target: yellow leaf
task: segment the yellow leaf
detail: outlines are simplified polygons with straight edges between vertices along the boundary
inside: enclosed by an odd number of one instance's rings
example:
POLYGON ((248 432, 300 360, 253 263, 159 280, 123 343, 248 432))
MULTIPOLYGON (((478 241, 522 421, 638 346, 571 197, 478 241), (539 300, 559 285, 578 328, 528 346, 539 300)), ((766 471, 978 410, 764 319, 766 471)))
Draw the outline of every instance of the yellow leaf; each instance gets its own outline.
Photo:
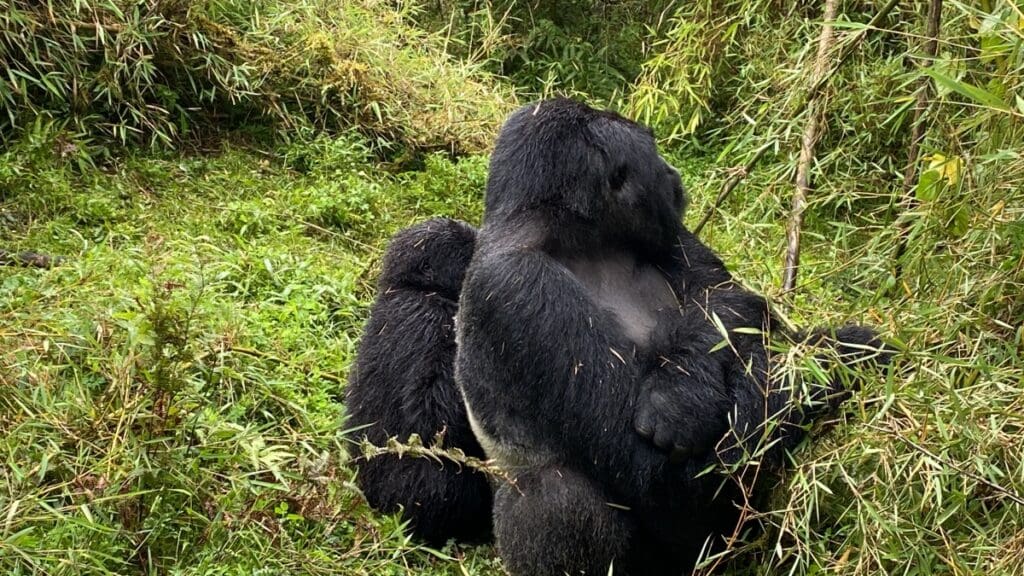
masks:
POLYGON ((990 208, 990 212, 993 217, 999 217, 1002 213, 1005 207, 1005 200, 1000 200, 990 208))
POLYGON ((928 157, 928 171, 937 172, 941 178, 944 178, 950 186, 956 185, 959 181, 963 163, 959 157, 948 158, 941 154, 936 153, 928 157))
POLYGON ((960 174, 962 170, 962 160, 958 157, 954 157, 945 164, 943 168, 943 174, 946 178, 948 183, 952 186, 958 183, 960 178, 960 174))

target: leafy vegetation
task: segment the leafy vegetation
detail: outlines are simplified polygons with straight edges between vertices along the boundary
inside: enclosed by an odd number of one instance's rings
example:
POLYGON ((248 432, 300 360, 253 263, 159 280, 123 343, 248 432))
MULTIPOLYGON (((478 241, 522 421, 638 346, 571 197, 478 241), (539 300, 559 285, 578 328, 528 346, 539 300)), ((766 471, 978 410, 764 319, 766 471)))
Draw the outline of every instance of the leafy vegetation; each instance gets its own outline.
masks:
POLYGON ((766 294, 798 324, 871 322, 905 350, 900 370, 861 389, 831 430, 794 456, 792 470, 754 516, 764 531, 751 531, 715 563, 727 574, 1020 574, 1024 559, 1024 72, 1024 12, 1009 0, 945 4, 936 58, 923 57, 926 2, 898 2, 874 28, 864 27, 888 2, 840 2, 836 48, 822 95, 824 123, 813 168, 797 291, 779 290, 786 224, 821 14, 818 3, 753 1, 644 3, 570 0, 549 3, 209 0, 65 2, 0 1, 0 249, 65 256, 50 269, 0 267, 0 569, 10 574, 502 574, 491 548, 428 550, 403 537, 397 520, 368 511, 351 481, 342 397, 346 372, 373 294, 383 243, 405 224, 441 214, 479 223, 489 141, 507 109, 540 93, 569 92, 613 106, 653 125, 691 190, 690 226, 711 213, 702 235, 745 283, 766 294), (929 86, 920 156, 908 158, 917 89, 929 86), (722 203, 714 197, 750 161, 749 173, 722 203))
POLYGON ((292 3, 263 0, 160 0, 152 2, 117 0, 41 3, 25 0, 0 0, 0 65, 7 71, 0 80, 0 142, 41 117, 58 120, 74 133, 111 138, 119 142, 171 144, 187 133, 221 127, 265 124, 285 130, 308 126, 318 129, 356 127, 393 145, 482 151, 515 97, 470 62, 453 60, 443 52, 439 39, 410 26, 408 9, 394 8, 379 2, 343 2, 316 0, 292 3))
POLYGON ((439 0, 435 6, 430 3, 418 15, 419 22, 426 28, 444 32, 449 52, 472 59, 479 57, 486 69, 509 79, 517 86, 531 94, 557 92, 609 103, 619 99, 639 72, 643 61, 644 45, 661 25, 673 2, 669 0, 629 0, 617 2, 597 2, 590 0, 497 0, 439 0))
POLYGON ((471 159, 455 164, 431 155, 423 172, 393 176, 374 174, 361 141, 338 138, 258 153, 228 147, 211 154, 126 156, 100 170, 79 174, 70 163, 38 159, 50 150, 19 148, 6 153, 5 164, 26 175, 4 181, 5 240, 74 256, 66 264, 42 273, 4 271, 0 284, 0 415, 4 524, 0 564, 3 573, 86 574, 172 572, 187 574, 310 573, 319 574, 460 574, 460 567, 483 574, 493 562, 487 554, 463 559, 422 551, 403 537, 395 520, 369 513, 351 482, 341 398, 344 378, 370 299, 382 244, 391 232, 428 212, 478 220, 484 163, 471 159))

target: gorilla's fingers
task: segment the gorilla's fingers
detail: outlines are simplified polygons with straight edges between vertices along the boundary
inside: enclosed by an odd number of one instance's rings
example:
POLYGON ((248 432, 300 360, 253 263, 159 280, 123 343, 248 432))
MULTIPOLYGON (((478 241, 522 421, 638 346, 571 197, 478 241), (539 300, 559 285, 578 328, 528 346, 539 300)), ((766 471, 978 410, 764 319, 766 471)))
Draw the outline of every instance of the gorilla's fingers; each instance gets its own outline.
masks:
POLYGON ((649 440, 653 438, 655 427, 655 415, 651 402, 645 401, 640 403, 634 423, 635 430, 644 438, 649 440))
POLYGON ((850 366, 863 362, 870 362, 880 366, 888 365, 895 351, 882 340, 874 329, 868 327, 856 325, 848 325, 837 328, 817 328, 805 336, 805 340, 812 345, 827 348, 834 348, 840 361, 844 364, 850 366))
POLYGON ((661 425, 656 430, 653 438, 653 442, 660 450, 669 451, 675 446, 673 431, 667 426, 661 425))
POLYGON ((678 463, 690 458, 693 454, 693 446, 675 443, 669 456, 670 463, 678 463))

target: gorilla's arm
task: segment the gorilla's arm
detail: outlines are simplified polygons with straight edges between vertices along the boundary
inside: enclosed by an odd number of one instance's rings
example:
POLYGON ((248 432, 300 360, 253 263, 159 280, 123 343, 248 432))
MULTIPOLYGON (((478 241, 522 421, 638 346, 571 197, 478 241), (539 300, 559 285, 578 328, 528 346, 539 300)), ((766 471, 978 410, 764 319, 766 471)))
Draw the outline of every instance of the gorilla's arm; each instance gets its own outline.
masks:
MULTIPOLYGON (((679 298, 682 313, 670 338, 673 348, 661 356, 668 360, 644 379, 635 423, 637 431, 660 447, 685 455, 707 452, 728 431, 730 435, 718 446, 725 462, 735 461, 762 443, 775 443, 772 452, 777 459, 782 455, 778 447, 794 447, 802 438, 808 425, 847 399, 852 382, 836 374, 826 385, 811 383, 809 394, 803 396, 790 380, 769 376, 768 334, 773 320, 765 300, 735 284, 719 257, 685 230, 678 243, 674 266, 665 271, 679 298), (703 418, 695 419, 691 405, 707 411, 703 418), (704 401, 698 405, 693 401, 696 395, 704 401)), ((838 351, 839 373, 844 366, 870 360, 881 344, 873 330, 847 326, 836 331, 820 330, 795 336, 797 340, 838 351)), ((828 370, 827 354, 819 357, 828 370)), ((884 354, 877 362, 885 364, 884 354)))
MULTIPOLYGON (((832 412, 851 396, 853 391, 859 389, 865 377, 883 371, 892 360, 895 350, 887 345, 873 328, 855 325, 847 325, 836 328, 818 328, 796 334, 793 338, 794 343, 808 347, 819 374, 826 374, 826 382, 821 382, 814 376, 801 378, 801 374, 792 375, 774 374, 770 391, 789 399, 787 406, 777 408, 788 416, 783 420, 788 425, 801 428, 783 441, 790 447, 803 438, 804 428, 822 416, 832 412), (804 382, 792 382, 790 375, 804 382), (805 392, 797 389, 802 385, 806 387, 805 392)), ((773 361, 782 360, 776 356, 773 361)))
POLYGON ((712 449, 727 431, 744 437, 765 419, 767 355, 764 331, 768 323, 768 311, 764 300, 729 282, 708 288, 676 277, 672 278, 680 303, 680 313, 669 328, 668 348, 660 352, 652 369, 643 377, 635 425, 638 432, 662 449, 672 450, 675 456, 699 455, 712 449))
POLYGON ((461 337, 457 375, 474 415, 488 433, 498 436, 502 443, 544 447, 561 458, 584 460, 601 458, 600 465, 622 472, 644 445, 632 431, 638 370, 632 347, 620 335, 620 328, 606 313, 593 305, 582 287, 565 267, 540 251, 522 250, 485 254, 469 268, 460 303, 461 337), (636 447, 609 452, 608 447, 624 445, 636 447), (562 454, 569 446, 576 454, 562 454))
POLYGON ((890 356, 875 331, 854 325, 835 330, 821 329, 790 336, 824 351, 816 357, 829 376, 827 382, 808 382, 807 394, 802 394, 799 382, 769 374, 771 360, 768 340, 773 321, 766 300, 734 283, 725 266, 713 251, 684 230, 677 247, 674 266, 666 272, 681 302, 681 316, 670 339, 673 344, 667 366, 683 376, 671 377, 662 370, 655 370, 643 380, 635 425, 640 434, 652 440, 656 446, 684 455, 708 452, 727 430, 730 435, 719 444, 719 453, 725 463, 732 463, 761 446, 770 446, 767 461, 780 464, 782 449, 794 448, 804 437, 808 426, 823 415, 835 410, 859 383, 848 367, 861 363, 887 364, 890 356), (703 399, 700 409, 712 411, 696 420, 688 408, 694 405, 694 395, 703 399))

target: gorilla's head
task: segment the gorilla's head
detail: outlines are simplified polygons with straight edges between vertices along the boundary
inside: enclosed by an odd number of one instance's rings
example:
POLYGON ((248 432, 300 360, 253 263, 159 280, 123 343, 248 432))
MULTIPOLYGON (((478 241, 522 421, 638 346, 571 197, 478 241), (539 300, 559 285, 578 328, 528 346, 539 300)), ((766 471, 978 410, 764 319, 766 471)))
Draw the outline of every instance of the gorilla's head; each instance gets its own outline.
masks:
POLYGON ((485 223, 540 218, 547 222, 549 240, 573 244, 618 242, 657 252, 672 244, 680 229, 680 217, 685 208, 686 198, 678 173, 661 158, 650 130, 613 112, 599 111, 570 99, 554 99, 527 105, 511 115, 500 131, 490 164, 485 207, 485 223))
POLYGON ((465 271, 472 256, 476 233, 473 228, 461 222, 445 218, 434 218, 402 230, 393 237, 386 250, 379 285, 381 291, 404 288, 433 292, 450 299, 457 300, 464 278, 465 271))

